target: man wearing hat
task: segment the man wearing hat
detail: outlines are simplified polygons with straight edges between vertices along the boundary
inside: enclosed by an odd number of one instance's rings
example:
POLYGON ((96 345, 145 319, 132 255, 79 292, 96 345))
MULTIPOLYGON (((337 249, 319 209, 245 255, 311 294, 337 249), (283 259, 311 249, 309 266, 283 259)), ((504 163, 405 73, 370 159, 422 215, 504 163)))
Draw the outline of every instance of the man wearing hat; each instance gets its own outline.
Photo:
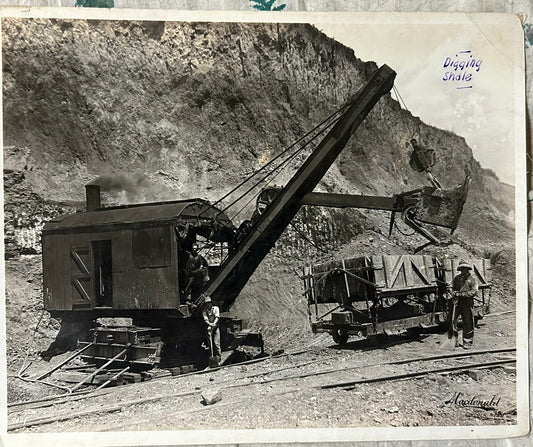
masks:
POLYGON ((454 277, 452 285, 454 301, 456 308, 454 326, 456 325, 457 320, 460 314, 462 319, 463 331, 463 347, 467 349, 471 348, 473 344, 474 328, 474 319, 473 315, 474 299, 477 295, 479 286, 477 280, 471 272, 473 267, 465 261, 461 260, 457 268, 460 273, 454 277))
POLYGON ((218 324, 220 317, 220 312, 218 307, 213 305, 211 298, 209 296, 205 296, 204 303, 202 313, 203 318, 207 326, 207 331, 209 339, 210 348, 211 352, 211 357, 217 357, 217 363, 220 359, 221 352, 220 347, 220 334, 218 328, 218 324))
POLYGON ((197 299, 209 280, 208 271, 208 264, 205 258, 199 254, 199 247, 196 242, 192 244, 188 259, 185 266, 185 274, 188 280, 187 285, 184 291, 184 296, 186 297, 186 301, 193 301, 197 299))

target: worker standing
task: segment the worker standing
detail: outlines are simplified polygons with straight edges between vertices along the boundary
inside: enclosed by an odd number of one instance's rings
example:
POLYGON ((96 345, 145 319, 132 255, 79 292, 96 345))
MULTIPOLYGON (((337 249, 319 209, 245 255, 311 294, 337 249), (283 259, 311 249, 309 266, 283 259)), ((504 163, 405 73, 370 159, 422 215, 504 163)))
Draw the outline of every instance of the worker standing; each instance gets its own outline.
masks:
POLYGON ((204 306, 202 311, 202 315, 207 327, 208 338, 212 359, 216 358, 217 367, 220 360, 221 351, 220 348, 220 333, 218 329, 218 324, 220 317, 220 312, 218 306, 214 306, 210 297, 208 295, 204 300, 204 306))
POLYGON ((208 264, 204 257, 199 254, 199 248, 197 243, 193 243, 189 255, 185 268, 185 273, 187 277, 187 285, 184 292, 187 301, 195 300, 201 293, 209 280, 208 269, 208 264))
POLYGON ((463 348, 468 349, 472 347, 474 334, 474 319, 473 315, 474 299, 477 295, 479 286, 477 280, 471 272, 472 266, 461 259, 457 268, 460 273, 454 277, 452 285, 453 299, 455 300, 456 310, 453 323, 454 327, 460 314, 462 319, 463 331, 463 348))

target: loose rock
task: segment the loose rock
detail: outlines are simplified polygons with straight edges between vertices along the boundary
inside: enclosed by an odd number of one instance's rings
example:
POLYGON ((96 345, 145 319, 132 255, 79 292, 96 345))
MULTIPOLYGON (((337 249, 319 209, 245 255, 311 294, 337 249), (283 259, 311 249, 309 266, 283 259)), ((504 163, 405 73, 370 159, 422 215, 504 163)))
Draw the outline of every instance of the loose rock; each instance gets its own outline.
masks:
POLYGON ((222 397, 221 392, 219 389, 210 389, 212 390, 207 389, 209 390, 204 390, 201 395, 202 396, 202 400, 205 405, 211 405, 221 401, 222 397))

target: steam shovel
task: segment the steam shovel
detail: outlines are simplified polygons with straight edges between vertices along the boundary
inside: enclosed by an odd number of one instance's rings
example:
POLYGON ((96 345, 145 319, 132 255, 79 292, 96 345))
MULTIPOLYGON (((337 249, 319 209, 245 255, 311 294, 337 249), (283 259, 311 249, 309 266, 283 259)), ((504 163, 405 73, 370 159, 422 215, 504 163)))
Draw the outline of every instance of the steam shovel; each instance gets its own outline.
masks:
POLYGON ((439 350, 455 350, 458 338, 458 334, 456 316, 457 301, 454 298, 454 302, 452 312, 452 316, 449 330, 443 337, 439 346, 439 350))

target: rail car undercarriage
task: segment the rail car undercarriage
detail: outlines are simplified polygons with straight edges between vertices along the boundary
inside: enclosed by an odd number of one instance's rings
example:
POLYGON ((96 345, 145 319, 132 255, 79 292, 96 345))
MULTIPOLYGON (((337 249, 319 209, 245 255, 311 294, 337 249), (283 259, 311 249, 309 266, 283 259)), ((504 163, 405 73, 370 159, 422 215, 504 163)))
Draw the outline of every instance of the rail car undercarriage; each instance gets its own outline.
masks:
MULTIPOLYGON (((207 355, 206 334, 197 329, 203 326, 202 318, 184 318, 178 314, 169 317, 168 312, 155 311, 138 313, 131 313, 116 311, 107 311, 102 317, 102 312, 91 312, 83 314, 60 313, 51 315, 62 320, 61 329, 52 345, 40 355, 46 359, 69 350, 83 350, 82 360, 99 366, 112 359, 110 366, 117 367, 129 365, 132 371, 142 371, 157 367, 179 367, 185 365, 194 365, 195 369, 207 366, 207 355)), ((221 337, 222 356, 220 365, 256 356, 264 356, 264 344, 261 333, 243 329, 242 319, 222 317, 219 326, 221 337)))

